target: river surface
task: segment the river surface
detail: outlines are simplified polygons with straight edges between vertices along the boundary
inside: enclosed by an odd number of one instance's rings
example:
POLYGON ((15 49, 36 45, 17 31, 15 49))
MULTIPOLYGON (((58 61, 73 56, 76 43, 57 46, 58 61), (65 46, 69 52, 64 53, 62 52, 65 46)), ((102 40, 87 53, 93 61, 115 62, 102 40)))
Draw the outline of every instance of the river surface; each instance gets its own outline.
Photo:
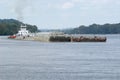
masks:
POLYGON ((104 35, 107 36, 107 42, 92 42, 72 43, 47 43, 31 41, 10 40, 5 37, 0 37, 0 80, 120 80, 120 35, 104 35))

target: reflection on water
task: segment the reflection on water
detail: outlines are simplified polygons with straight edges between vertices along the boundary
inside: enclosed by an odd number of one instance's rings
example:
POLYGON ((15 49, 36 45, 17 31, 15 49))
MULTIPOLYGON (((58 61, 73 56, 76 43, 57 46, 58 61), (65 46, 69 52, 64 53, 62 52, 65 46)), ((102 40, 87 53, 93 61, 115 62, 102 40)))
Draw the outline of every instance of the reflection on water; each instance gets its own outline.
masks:
POLYGON ((5 38, 7 37, 0 37, 0 80, 120 80, 120 35, 108 35, 108 39, 106 43, 93 43, 95 42, 89 43, 90 42, 84 43, 85 42, 79 43, 48 43, 29 41, 25 41, 9 40, 5 38))

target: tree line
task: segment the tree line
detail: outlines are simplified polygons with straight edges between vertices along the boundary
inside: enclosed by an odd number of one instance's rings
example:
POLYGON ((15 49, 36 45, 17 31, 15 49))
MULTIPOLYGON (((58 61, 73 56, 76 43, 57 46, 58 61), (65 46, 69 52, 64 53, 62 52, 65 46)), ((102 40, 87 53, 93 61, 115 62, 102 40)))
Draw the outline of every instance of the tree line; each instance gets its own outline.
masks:
MULTIPOLYGON (((23 24, 25 24, 17 20, 13 19, 0 19, 0 35, 12 35, 17 33, 20 28, 20 25, 23 24)), ((31 25, 27 24, 27 30, 29 30, 31 32, 37 32, 38 30, 37 26, 33 25, 31 25)))
MULTIPOLYGON (((68 34, 120 34, 120 23, 115 23, 117 24, 103 24, 105 25, 94 24, 87 26, 82 25, 76 28, 69 29, 59 30, 55 30, 57 31, 61 31, 68 34)), ((23 24, 24 24, 24 23, 14 19, 0 19, 0 35, 12 35, 17 33, 20 28, 20 25, 23 24)), ((38 30, 37 26, 33 25, 31 25, 27 24, 27 30, 31 31, 29 32, 35 32, 40 31, 42 30, 38 30)))
POLYGON ((103 24, 105 25, 94 24, 87 26, 85 26, 83 25, 76 28, 65 30, 62 31, 68 34, 120 34, 120 23, 116 23, 118 24, 103 24))

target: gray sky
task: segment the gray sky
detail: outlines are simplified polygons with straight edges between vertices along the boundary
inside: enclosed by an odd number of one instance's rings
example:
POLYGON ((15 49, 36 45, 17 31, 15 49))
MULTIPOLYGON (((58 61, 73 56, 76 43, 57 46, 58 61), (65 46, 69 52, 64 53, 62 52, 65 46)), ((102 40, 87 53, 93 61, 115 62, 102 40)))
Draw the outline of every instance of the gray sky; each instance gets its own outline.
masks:
POLYGON ((116 23, 120 22, 120 0, 0 0, 0 18, 2 19, 6 19, 6 18, 10 19, 11 18, 18 19, 26 23, 30 24, 37 25, 39 29, 54 29, 71 28, 77 27, 80 25, 89 25, 95 23, 99 24, 112 23, 116 23))

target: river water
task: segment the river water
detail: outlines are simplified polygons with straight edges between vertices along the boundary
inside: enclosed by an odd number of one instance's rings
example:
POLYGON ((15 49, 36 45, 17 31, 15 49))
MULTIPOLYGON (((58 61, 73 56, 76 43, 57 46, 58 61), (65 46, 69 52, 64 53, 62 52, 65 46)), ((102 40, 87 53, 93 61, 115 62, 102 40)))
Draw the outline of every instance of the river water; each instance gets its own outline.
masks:
POLYGON ((107 42, 101 42, 103 43, 96 42, 92 42, 72 43, 47 43, 31 41, 10 40, 5 37, 0 37, 0 80, 120 80, 120 35, 104 35, 107 36, 107 42))

